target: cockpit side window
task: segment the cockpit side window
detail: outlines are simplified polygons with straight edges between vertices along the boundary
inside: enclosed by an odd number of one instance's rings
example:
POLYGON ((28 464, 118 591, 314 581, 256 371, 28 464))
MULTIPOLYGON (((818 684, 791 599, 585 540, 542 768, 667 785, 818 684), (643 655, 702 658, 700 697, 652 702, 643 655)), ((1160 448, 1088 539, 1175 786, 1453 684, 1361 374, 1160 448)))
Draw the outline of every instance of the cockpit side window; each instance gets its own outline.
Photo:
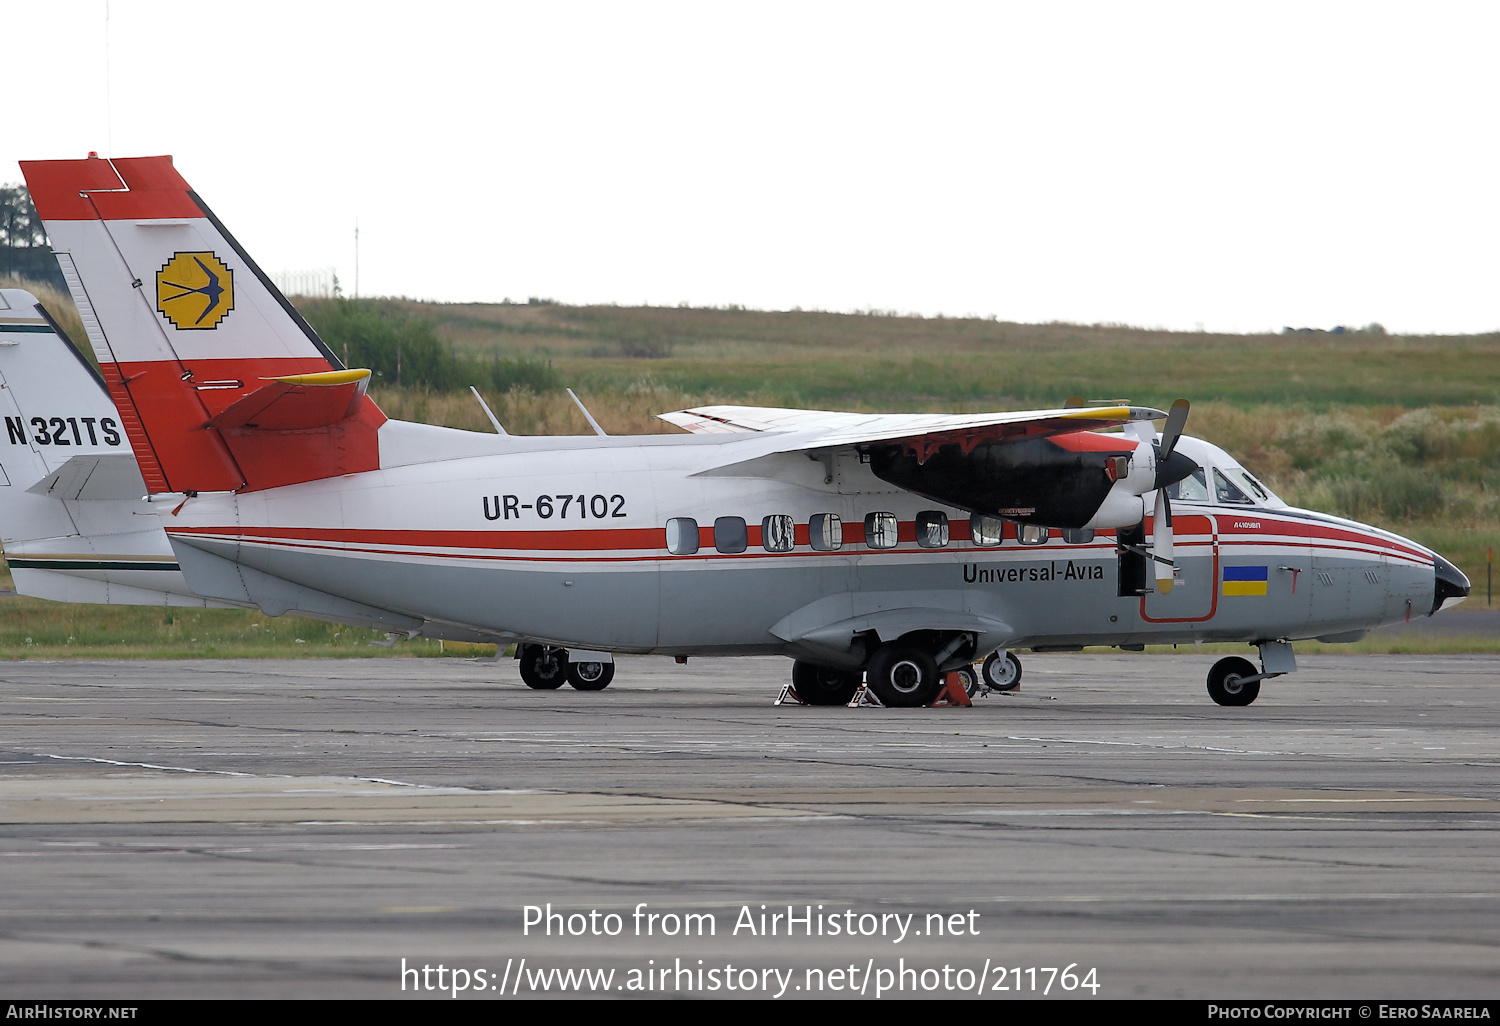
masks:
POLYGON ((1240 483, 1249 493, 1263 502, 1270 500, 1269 492, 1247 471, 1241 467, 1229 467, 1226 471, 1229 476, 1240 483))
POLYGON ((1170 499, 1191 502, 1208 502, 1208 493, 1204 471, 1199 467, 1188 477, 1167 487, 1167 494, 1170 499))
POLYGON ((1254 502, 1237 486, 1225 477, 1218 468, 1213 468, 1213 477, 1215 485, 1216 500, 1221 503, 1250 505, 1254 502))

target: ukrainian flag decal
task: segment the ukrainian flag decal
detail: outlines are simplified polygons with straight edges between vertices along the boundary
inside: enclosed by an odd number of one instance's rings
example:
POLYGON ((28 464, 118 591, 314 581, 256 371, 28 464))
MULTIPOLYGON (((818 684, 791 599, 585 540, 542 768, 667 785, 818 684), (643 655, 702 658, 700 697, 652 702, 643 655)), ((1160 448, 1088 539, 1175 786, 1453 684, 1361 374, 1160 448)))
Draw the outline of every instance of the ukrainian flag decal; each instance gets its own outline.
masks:
POLYGON ((1222 596, 1267 596, 1268 582, 1268 566, 1223 566, 1222 596))

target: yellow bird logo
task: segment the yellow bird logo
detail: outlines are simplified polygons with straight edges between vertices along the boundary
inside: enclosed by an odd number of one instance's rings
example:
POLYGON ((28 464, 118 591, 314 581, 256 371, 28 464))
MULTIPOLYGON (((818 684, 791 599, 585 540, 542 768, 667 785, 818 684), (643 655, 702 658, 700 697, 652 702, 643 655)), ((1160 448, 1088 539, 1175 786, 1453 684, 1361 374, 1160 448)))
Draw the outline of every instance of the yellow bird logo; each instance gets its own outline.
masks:
POLYGON ((178 252, 157 273, 157 308, 178 330, 215 328, 233 308, 233 272, 211 252, 188 253, 178 252))

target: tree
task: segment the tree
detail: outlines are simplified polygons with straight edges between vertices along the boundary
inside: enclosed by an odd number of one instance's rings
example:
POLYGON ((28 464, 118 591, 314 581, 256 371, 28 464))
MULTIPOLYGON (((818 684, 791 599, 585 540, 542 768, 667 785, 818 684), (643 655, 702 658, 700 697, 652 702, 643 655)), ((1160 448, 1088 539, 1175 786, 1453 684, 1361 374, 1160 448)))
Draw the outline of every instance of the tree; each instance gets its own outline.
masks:
POLYGON ((53 257, 44 227, 25 187, 21 185, 0 185, 0 275, 11 278, 26 278, 52 284, 63 290, 67 288, 53 257))

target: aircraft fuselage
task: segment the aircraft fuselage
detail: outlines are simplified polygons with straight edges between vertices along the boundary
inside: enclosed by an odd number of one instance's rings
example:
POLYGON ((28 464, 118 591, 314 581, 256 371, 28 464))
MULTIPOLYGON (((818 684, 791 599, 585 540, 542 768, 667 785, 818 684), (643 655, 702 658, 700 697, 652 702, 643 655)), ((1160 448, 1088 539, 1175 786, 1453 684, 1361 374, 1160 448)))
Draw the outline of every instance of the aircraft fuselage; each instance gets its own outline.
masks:
POLYGON ((456 632, 616 652, 687 654, 781 653, 839 663, 860 662, 859 635, 890 636, 942 622, 1014 648, 1337 637, 1434 611, 1435 559, 1429 551, 1387 532, 1305 510, 1175 500, 1176 578, 1170 594, 1124 586, 1116 531, 1078 532, 1005 524, 999 544, 976 543, 967 513, 883 483, 852 453, 829 464, 798 453, 774 455, 728 473, 710 471, 739 439, 651 436, 613 439, 513 439, 514 452, 414 464, 247 494, 200 495, 163 520, 190 582, 199 593, 241 602, 248 596, 216 590, 204 553, 300 586, 456 632), (838 549, 811 545, 835 515, 842 535, 838 549))

